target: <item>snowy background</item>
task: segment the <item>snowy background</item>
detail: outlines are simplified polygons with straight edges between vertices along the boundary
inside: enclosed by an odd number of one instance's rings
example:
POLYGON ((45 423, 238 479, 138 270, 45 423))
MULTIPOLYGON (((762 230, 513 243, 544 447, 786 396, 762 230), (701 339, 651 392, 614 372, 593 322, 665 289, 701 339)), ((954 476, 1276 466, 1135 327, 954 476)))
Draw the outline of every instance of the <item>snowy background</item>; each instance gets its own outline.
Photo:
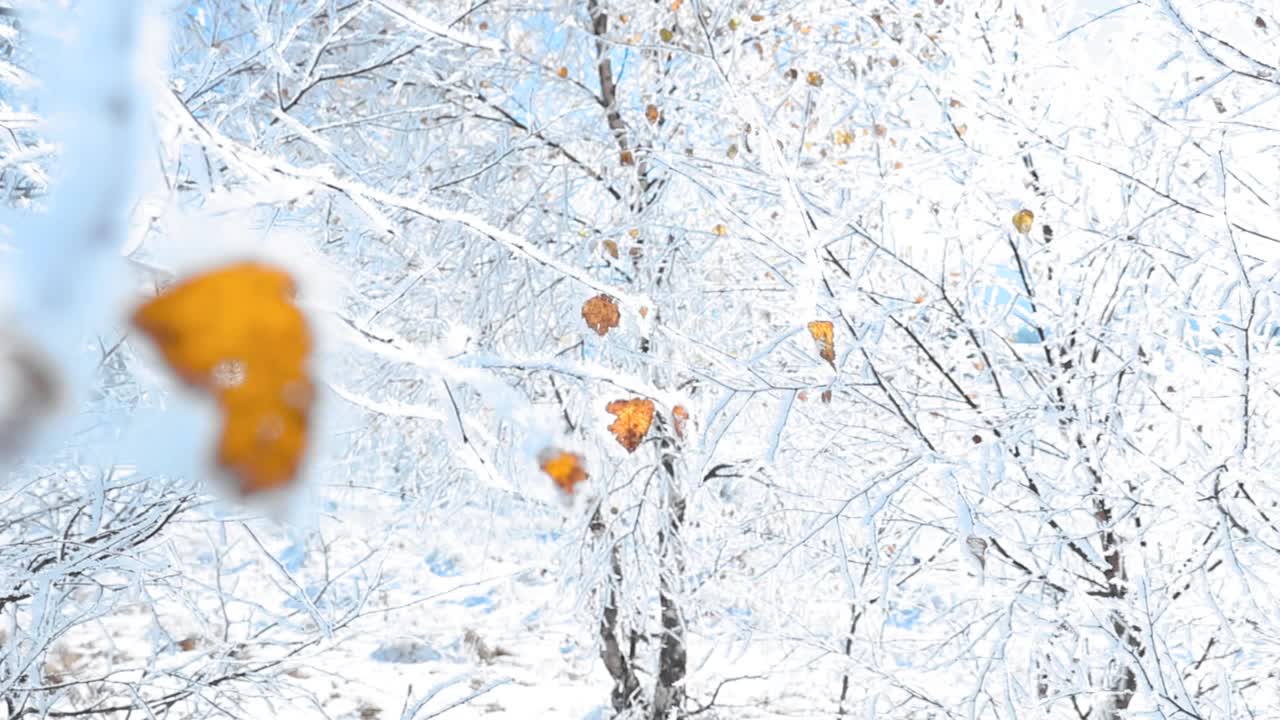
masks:
POLYGON ((23 718, 566 718, 1219 719, 1280 717, 1280 279, 1280 10, 1267 1, 1089 0, 1080 2, 740 0, 0 0, 0 720, 23 718), (289 272, 315 343, 308 362, 317 390, 302 473, 286 491, 243 497, 215 458, 218 407, 182 384, 128 317, 140 303, 189 278, 248 258, 289 272), (656 417, 634 453, 614 438, 610 401, 651 399, 656 417), (579 454, 590 477, 566 494, 539 466, 549 448, 579 454), (601 336, 583 322, 583 303, 603 293, 616 303, 621 323, 601 336), (834 328, 830 360, 811 334, 815 320, 834 328))

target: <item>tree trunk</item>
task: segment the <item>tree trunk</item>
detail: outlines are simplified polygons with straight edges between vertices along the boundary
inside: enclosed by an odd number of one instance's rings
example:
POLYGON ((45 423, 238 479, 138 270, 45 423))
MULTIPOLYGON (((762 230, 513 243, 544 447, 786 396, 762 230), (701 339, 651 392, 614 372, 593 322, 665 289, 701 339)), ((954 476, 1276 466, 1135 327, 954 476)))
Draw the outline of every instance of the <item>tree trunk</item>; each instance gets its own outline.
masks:
POLYGON ((667 493, 666 526, 659 536, 659 556, 662 564, 659 589, 662 631, 657 678, 655 683, 652 716, 652 720, 667 720, 673 716, 683 717, 686 692, 684 684, 687 670, 686 634, 677 599, 685 572, 685 559, 681 531, 685 517, 686 499, 676 483, 673 458, 664 452, 661 465, 666 476, 667 493))
MULTIPOLYGON (((620 713, 630 707, 637 697, 639 682, 632 665, 633 653, 624 654, 620 640, 622 634, 619 625, 618 601, 623 573, 619 545, 614 541, 610 548, 611 573, 604 591, 605 599, 599 630, 602 643, 600 657, 614 681, 614 686, 611 693, 611 701, 615 712, 620 713)), ((598 537, 604 535, 606 529, 598 507, 591 521, 591 528, 598 537)))

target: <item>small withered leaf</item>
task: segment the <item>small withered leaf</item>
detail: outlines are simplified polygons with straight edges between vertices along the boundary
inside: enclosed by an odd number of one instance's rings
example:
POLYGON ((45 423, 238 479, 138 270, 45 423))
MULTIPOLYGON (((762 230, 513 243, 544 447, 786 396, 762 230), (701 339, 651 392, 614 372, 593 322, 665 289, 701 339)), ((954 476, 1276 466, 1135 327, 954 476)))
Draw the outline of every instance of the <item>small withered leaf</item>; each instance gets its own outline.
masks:
POLYGON ((680 405, 675 405, 672 411, 673 417, 673 424, 675 432, 678 438, 683 439, 685 426, 689 418, 688 412, 680 405))
POLYGON ((1025 235, 1031 231, 1034 221, 1034 215, 1030 210, 1024 209, 1020 209, 1013 217, 1012 222, 1018 232, 1025 235))
POLYGON ((817 344, 820 357, 825 360, 835 369, 834 328, 832 321, 816 320, 808 323, 808 331, 817 344))
POLYGON ((600 294, 587 300, 582 307, 581 313, 585 323, 600 336, 606 335, 610 329, 617 327, 620 321, 620 313, 617 305, 608 295, 600 294))

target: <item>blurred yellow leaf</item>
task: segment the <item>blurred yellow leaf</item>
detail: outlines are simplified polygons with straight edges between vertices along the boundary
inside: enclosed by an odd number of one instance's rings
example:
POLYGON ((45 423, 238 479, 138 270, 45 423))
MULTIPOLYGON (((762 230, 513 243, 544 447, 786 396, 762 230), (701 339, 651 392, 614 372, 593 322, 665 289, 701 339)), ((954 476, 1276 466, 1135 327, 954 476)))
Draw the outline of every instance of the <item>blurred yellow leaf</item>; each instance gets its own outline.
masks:
POLYGON ((824 81, 822 75, 816 71, 810 71, 807 75, 807 81, 810 86, 821 87, 824 81))
POLYGON ((567 67, 561 66, 557 71, 558 76, 563 79, 568 77, 569 72, 567 67))
POLYGON ((292 301, 296 290, 291 276, 280 270, 260 263, 244 262, 199 275, 168 288, 136 309, 131 322, 157 344, 169 367, 186 383, 213 395, 223 412, 223 427, 217 454, 218 463, 237 478, 242 495, 289 486, 296 478, 308 441, 308 422, 315 389, 305 369, 312 341, 304 316, 292 301))
POLYGON ((661 40, 665 43, 669 43, 673 40, 674 34, 670 29, 666 28, 661 28, 659 35, 661 40))
POLYGON ((572 493, 577 485, 588 478, 588 474, 583 467, 585 460, 578 454, 553 448, 546 448, 538 457, 541 469, 566 493, 572 493))
POLYGON ((582 307, 581 314, 588 326, 592 328, 598 335, 603 336, 607 334, 609 330, 618 326, 620 319, 620 312, 615 302, 608 295, 600 294, 587 300, 582 307))
POLYGON ((835 369, 834 328, 832 321, 816 320, 808 323, 808 330, 813 339, 817 343, 820 357, 825 360, 835 369))
POLYGON ((607 404, 606 411, 616 416, 615 420, 608 428, 619 442, 629 453, 635 451, 650 428, 654 413, 654 403, 649 399, 635 398, 628 400, 616 400, 607 404))
POLYGON ((727 235, 728 229, 723 223, 715 225, 712 232, 719 237, 723 237, 727 235))
POLYGON ((51 358, 29 340, 0 326, 0 461, 13 456, 26 446, 40 422, 56 410, 63 393, 56 365, 51 358))
POLYGON ((619 257, 619 249, 617 244, 614 240, 606 239, 603 243, 604 250, 613 258, 616 259, 619 257))

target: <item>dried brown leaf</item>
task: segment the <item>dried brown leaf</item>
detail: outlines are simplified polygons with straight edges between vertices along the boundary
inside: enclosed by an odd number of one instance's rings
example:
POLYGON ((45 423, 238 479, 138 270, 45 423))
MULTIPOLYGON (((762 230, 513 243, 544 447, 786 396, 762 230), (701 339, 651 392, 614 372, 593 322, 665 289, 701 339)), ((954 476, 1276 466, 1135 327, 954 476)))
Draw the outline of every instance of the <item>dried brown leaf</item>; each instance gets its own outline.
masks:
POLYGON ((654 413, 654 403, 650 400, 642 398, 634 398, 627 400, 616 400, 607 404, 606 411, 616 416, 615 420, 608 428, 623 447, 629 452, 634 452, 650 428, 654 413))
POLYGON ((598 335, 603 336, 607 334, 609 330, 618 326, 620 321, 620 313, 617 305, 608 295, 600 294, 589 299, 584 303, 581 312, 583 318, 587 325, 595 331, 598 335))

